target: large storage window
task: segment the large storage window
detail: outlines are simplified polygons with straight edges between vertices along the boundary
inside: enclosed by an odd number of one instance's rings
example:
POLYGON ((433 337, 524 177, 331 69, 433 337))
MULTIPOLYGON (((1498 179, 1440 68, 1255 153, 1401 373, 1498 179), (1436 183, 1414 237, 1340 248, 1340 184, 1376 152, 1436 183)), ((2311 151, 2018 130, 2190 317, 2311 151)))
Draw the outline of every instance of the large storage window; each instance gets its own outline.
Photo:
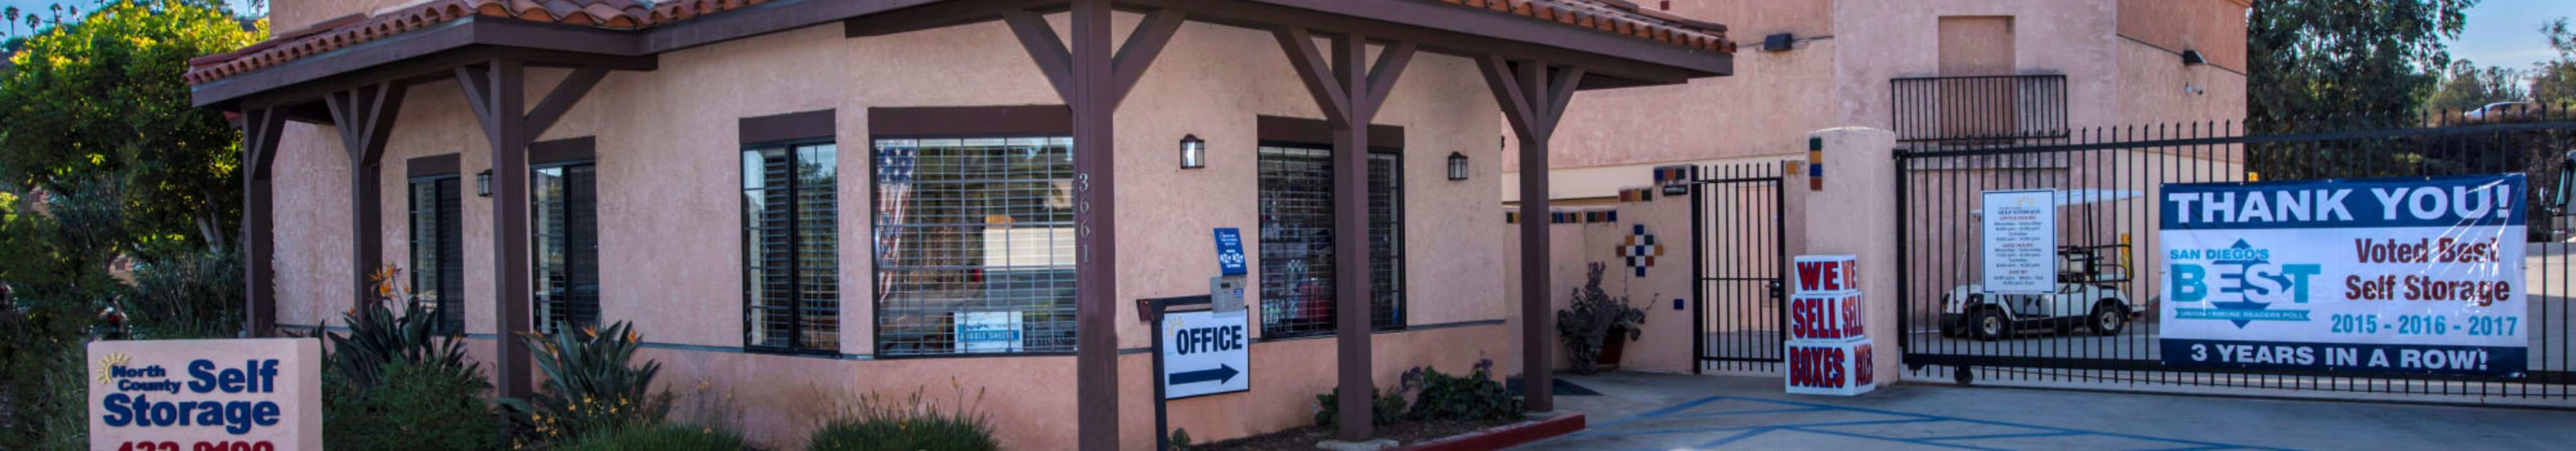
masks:
POLYGON ((463 304, 464 298, 462 253, 460 180, 455 174, 414 179, 409 183, 410 285, 415 298, 431 305, 437 321, 432 326, 440 334, 458 334, 463 332, 463 304))
MULTIPOLYGON (((1274 339, 1332 335, 1336 328, 1333 236, 1332 181, 1333 151, 1325 147, 1277 145, 1258 148, 1260 233, 1259 240, 1260 267, 1259 284, 1263 338, 1274 339)), ((1371 324, 1376 331, 1403 328, 1403 256, 1401 170, 1400 154, 1375 151, 1368 156, 1369 242, 1371 253, 1371 324)))
POLYGON ((1068 136, 970 139, 878 139, 874 144, 876 339, 879 356, 989 353, 1061 353, 1075 350, 1075 262, 1072 141, 1068 136))
POLYGON ((837 259, 837 145, 829 143, 753 147, 741 153, 745 269, 746 347, 755 350, 802 353, 839 353, 839 301, 837 259))
POLYGON ((596 201, 596 176, 593 164, 584 161, 543 165, 533 168, 531 218, 535 264, 534 290, 536 331, 551 334, 596 327, 599 322, 599 284, 596 201))

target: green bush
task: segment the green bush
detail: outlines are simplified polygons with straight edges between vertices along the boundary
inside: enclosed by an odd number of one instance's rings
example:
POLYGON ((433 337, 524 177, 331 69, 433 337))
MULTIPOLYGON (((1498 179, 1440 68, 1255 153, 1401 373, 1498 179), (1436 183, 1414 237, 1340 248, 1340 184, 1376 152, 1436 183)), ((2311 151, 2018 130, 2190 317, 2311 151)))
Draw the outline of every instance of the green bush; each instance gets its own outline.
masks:
MULTIPOLYGON (((539 370, 547 377, 546 384, 533 398, 498 400, 525 434, 524 440, 543 443, 562 443, 597 435, 617 433, 629 428, 661 425, 675 395, 650 391, 660 363, 646 360, 641 366, 628 366, 641 340, 628 323, 618 322, 603 331, 589 328, 547 336, 532 334, 524 337, 539 370)), ((569 326, 559 325, 555 330, 571 330, 569 326)))
POLYGON ((554 448, 563 451, 704 451, 739 450, 748 448, 742 438, 729 432, 708 428, 670 424, 629 428, 611 433, 600 434, 554 448))
MULTIPOLYGON (((1393 393, 1386 393, 1375 387, 1371 387, 1374 402, 1372 402, 1372 424, 1383 425, 1402 419, 1407 404, 1403 394, 1404 390, 1400 389, 1393 393)), ((1316 396, 1320 407, 1314 417, 1316 426, 1333 427, 1338 419, 1338 394, 1330 390, 1316 396)))
POLYGON ((1440 420, 1499 420, 1516 418, 1522 414, 1523 407, 1522 400, 1499 382, 1492 379, 1490 373, 1491 360, 1480 360, 1472 372, 1463 376, 1445 374, 1433 369, 1424 369, 1419 371, 1422 382, 1422 390, 1410 413, 1414 418, 1440 420))
POLYGON ((142 336, 157 338, 234 338, 242 328, 246 301, 244 270, 239 252, 228 248, 200 251, 184 251, 138 263, 133 271, 134 283, 126 292, 124 307, 142 336))
POLYGON ((328 448, 360 450, 487 450, 500 448, 505 430, 480 396, 489 386, 478 369, 462 369, 399 361, 384 367, 380 385, 360 386, 335 376, 326 398, 325 437, 328 448))
POLYGON ((463 345, 458 337, 436 333, 437 317, 427 303, 411 298, 398 282, 399 269, 388 266, 370 276, 375 282, 375 300, 362 302, 343 315, 342 322, 350 328, 347 334, 325 333, 330 349, 329 364, 346 381, 363 388, 377 386, 387 366, 399 362, 423 363, 446 369, 479 371, 479 366, 465 360, 463 345), (402 311, 398 314, 393 311, 393 304, 400 304, 402 311))
POLYGON ((989 420, 975 409, 984 397, 980 389, 970 403, 962 388, 958 388, 953 408, 945 409, 924 400, 922 392, 918 390, 901 401, 863 394, 858 404, 845 410, 840 417, 827 422, 810 437, 807 449, 815 451, 985 451, 998 449, 989 420))
POLYGON ((1568 308, 1557 311, 1556 327, 1572 365, 1569 371, 1575 374, 1593 374, 1599 371, 1598 359, 1606 343, 1611 340, 1636 340, 1642 335, 1639 327, 1645 320, 1645 312, 1631 303, 1626 296, 1609 296, 1600 286, 1606 266, 1598 262, 1589 264, 1586 284, 1572 290, 1572 300, 1568 308))

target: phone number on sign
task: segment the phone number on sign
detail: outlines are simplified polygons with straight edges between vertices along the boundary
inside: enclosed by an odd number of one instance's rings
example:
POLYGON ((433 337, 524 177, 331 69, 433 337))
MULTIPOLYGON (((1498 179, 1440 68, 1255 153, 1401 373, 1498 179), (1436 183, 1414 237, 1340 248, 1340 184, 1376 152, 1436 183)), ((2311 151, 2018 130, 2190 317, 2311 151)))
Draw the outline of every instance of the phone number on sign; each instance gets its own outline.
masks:
POLYGON ((2514 336, 2518 331, 2520 317, 2506 316, 2467 316, 2465 323, 2451 323, 2445 315, 2397 315, 2395 323, 2383 323, 2379 314, 2336 314, 2331 316, 2330 333, 2345 334, 2378 334, 2384 331, 2400 335, 2446 335, 2457 329, 2468 336, 2514 336))
MULTIPOLYGON (((248 442, 196 442, 186 451, 274 451, 274 445, 268 441, 248 442)), ((118 451, 183 451, 178 442, 163 441, 159 442, 141 441, 123 443, 119 446, 118 451)))

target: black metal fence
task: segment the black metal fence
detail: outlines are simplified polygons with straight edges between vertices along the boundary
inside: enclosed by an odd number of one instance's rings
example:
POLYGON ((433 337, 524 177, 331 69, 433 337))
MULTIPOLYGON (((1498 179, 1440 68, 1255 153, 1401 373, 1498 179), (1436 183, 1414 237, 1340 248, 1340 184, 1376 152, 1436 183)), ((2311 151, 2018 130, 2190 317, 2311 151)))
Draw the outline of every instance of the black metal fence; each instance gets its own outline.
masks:
POLYGON ((2246 123, 2214 122, 2095 128, 2053 139, 2006 143, 1913 142, 1896 151, 1900 257, 1898 265, 1903 361, 1918 378, 2127 386, 2155 385, 2370 392, 2564 400, 2576 396, 2570 372, 2576 346, 2570 339, 2576 246, 2567 241, 2569 152, 2576 149, 2576 115, 2561 107, 2511 106, 2481 111, 2320 117, 2246 123), (2484 174, 2527 173, 2530 239, 2525 260, 2529 372, 2517 377, 2361 374, 2357 373, 2167 368, 2160 363, 2158 314, 2162 291, 2155 199, 2163 184, 2484 174), (2059 195, 2059 243, 2061 292, 2122 297, 2142 308, 2121 327, 2096 327, 2085 321, 2011 323, 1997 334, 1965 310, 1975 309, 1980 265, 1980 192, 2016 189, 2054 189, 2059 195))
POLYGON ((1782 279, 1787 258, 1782 231, 1784 162, 1696 166, 1690 176, 1693 228, 1694 298, 1700 303, 1693 321, 1700 340, 1695 346, 1700 369, 1745 372, 1775 372, 1782 361, 1785 317, 1782 279))
POLYGON ((2067 77, 2063 75, 2018 75, 2014 76, 1985 76, 1898 78, 1891 81, 1893 125, 1899 140, 1905 142, 1979 141, 2016 141, 2030 139, 2063 138, 2069 136, 2067 77))

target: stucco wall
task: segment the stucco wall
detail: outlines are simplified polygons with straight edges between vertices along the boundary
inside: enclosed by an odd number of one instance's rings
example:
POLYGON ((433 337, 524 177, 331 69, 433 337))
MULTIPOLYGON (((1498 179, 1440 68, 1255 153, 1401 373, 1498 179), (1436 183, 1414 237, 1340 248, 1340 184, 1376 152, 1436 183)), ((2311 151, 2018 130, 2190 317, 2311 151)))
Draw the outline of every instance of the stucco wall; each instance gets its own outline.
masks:
POLYGON ((2112 101, 2119 76, 2114 50, 2116 16, 2112 1, 1997 2, 1985 0, 1835 1, 1835 22, 1842 24, 1835 39, 1838 52, 1836 99, 1842 107, 1837 125, 1885 128, 1891 127, 1890 78, 1938 75, 1938 20, 1945 16, 2012 16, 2015 59, 2020 74, 2063 74, 2068 76, 2069 120, 2078 126, 2105 125, 2115 120, 2116 102, 2112 101))
MULTIPOLYGON (((837 112, 843 353, 872 355, 868 107, 1029 105, 1061 103, 1004 26, 989 23, 878 37, 844 38, 838 26, 820 26, 664 54, 656 72, 614 72, 540 140, 596 137, 603 319, 633 322, 656 347, 646 355, 664 362, 666 386, 685 393, 701 380, 732 388, 753 435, 773 444, 794 443, 813 420, 812 394, 902 391, 957 375, 963 385, 993 389, 985 404, 1014 448, 1047 448, 1073 439, 1071 357, 905 359, 880 361, 756 355, 716 350, 742 346, 738 186, 738 118, 825 109, 837 112)), ((1119 299, 1200 294, 1214 269, 1207 230, 1214 227, 1258 228, 1254 119, 1260 115, 1319 118, 1270 33, 1194 23, 1186 26, 1126 101, 1118 120, 1119 299), (1209 140, 1206 169, 1178 170, 1174 147, 1184 133, 1209 140)), ((1517 355, 1497 323, 1507 302, 1497 270, 1511 254, 1490 244, 1513 237, 1494 216, 1492 137, 1501 134, 1492 101, 1469 60, 1426 53, 1416 58, 1376 122, 1405 127, 1407 322, 1423 330, 1377 335, 1379 384, 1418 364, 1463 373, 1478 358, 1517 355), (1451 151, 1473 154, 1475 172, 1468 181, 1447 181, 1444 160, 1451 151)), ((278 161, 280 323, 295 325, 329 324, 348 306, 347 162, 329 126, 292 125, 278 161)), ((1195 399, 1176 405, 1176 424, 1203 439, 1219 439, 1304 424, 1316 395, 1331 383, 1331 340, 1294 340, 1256 344, 1255 392, 1195 399)), ((383 161, 383 256, 388 263, 408 262, 404 162, 414 157, 458 152, 465 177, 489 167, 488 149, 453 81, 412 86, 383 161)), ((465 204, 468 333, 493 334, 490 199, 471 196, 465 204)), ((1151 444, 1146 358, 1123 356, 1122 421, 1130 447, 1151 444)), ((1128 302, 1119 303, 1119 347, 1145 348, 1151 338, 1128 302)), ((564 75, 561 70, 531 70, 532 100, 564 75)), ((489 341, 477 340, 476 355, 489 355, 489 341)), ((1122 31, 1137 18, 1121 14, 1122 31)))
MULTIPOLYGON (((1734 58, 1734 76, 1697 79, 1682 85, 1584 91, 1575 96, 1551 143, 1550 167, 1573 168, 1742 157, 1800 150, 1799 132, 1831 126, 1836 118, 1832 86, 1838 41, 1828 15, 1830 2, 1799 0, 1728 1, 1674 1, 1672 11, 1683 16, 1716 21, 1729 26, 1729 36, 1745 44, 1734 58), (1787 52, 1761 52, 1762 36, 1788 32, 1803 40, 1787 52)), ((1503 163, 1507 170, 1517 170, 1516 157, 1503 163)))

